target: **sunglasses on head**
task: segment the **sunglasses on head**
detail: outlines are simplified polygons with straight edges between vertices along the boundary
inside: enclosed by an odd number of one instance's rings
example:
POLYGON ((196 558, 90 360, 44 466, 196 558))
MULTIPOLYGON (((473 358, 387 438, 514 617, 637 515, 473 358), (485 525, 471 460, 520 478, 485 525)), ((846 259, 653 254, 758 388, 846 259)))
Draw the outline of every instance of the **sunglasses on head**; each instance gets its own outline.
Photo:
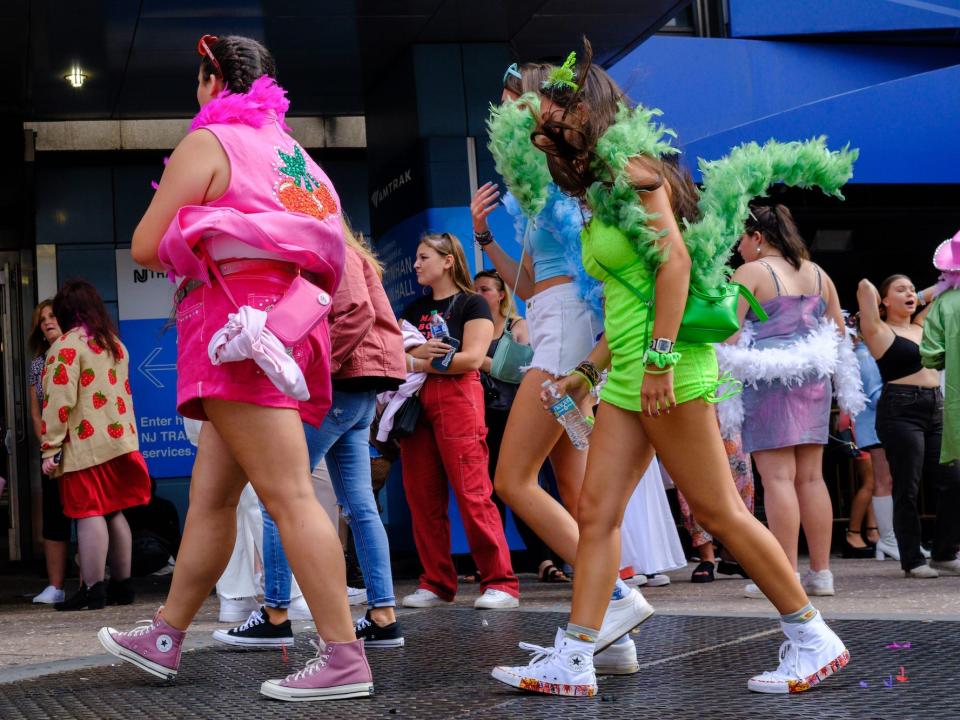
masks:
POLYGON ((200 56, 208 58, 213 65, 218 76, 223 77, 222 71, 218 61, 212 52, 210 45, 218 42, 218 37, 213 35, 205 34, 198 40, 197 50, 200 56))
POLYGON ((522 76, 519 70, 518 63, 514 62, 506 70, 503 76, 502 85, 506 86, 509 77, 514 77, 522 81, 522 76))

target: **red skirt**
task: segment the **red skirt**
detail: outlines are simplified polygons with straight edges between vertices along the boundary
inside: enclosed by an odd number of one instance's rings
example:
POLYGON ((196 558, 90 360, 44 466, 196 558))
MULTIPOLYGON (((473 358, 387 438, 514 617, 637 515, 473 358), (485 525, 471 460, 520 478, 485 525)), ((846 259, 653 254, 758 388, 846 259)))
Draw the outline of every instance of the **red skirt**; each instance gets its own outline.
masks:
POLYGON ((64 515, 76 519, 106 515, 131 507, 148 504, 150 500, 151 490, 150 478, 144 458, 138 450, 112 459, 104 463, 80 470, 65 473, 58 479, 64 515))

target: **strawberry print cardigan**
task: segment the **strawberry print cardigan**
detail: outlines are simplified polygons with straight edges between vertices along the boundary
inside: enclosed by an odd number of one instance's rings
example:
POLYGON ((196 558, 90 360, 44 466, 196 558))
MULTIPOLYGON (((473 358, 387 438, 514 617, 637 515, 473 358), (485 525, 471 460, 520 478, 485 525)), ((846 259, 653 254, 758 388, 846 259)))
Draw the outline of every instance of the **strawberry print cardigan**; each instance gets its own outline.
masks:
POLYGON ((121 351, 116 359, 87 334, 81 326, 63 334, 47 352, 42 378, 43 391, 42 410, 42 455, 44 459, 53 457, 62 450, 63 454, 54 476, 95 466, 139 449, 129 377, 129 361, 126 347, 118 341, 121 351))

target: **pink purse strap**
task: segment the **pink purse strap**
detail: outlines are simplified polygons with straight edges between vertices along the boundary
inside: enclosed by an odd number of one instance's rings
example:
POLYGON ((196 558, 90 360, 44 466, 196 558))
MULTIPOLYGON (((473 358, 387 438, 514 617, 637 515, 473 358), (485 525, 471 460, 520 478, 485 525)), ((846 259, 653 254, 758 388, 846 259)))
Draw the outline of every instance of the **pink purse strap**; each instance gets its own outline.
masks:
POLYGON ((216 263, 210 257, 203 241, 196 243, 202 257, 212 273, 220 284, 224 292, 235 308, 239 310, 239 306, 224 279, 216 263))

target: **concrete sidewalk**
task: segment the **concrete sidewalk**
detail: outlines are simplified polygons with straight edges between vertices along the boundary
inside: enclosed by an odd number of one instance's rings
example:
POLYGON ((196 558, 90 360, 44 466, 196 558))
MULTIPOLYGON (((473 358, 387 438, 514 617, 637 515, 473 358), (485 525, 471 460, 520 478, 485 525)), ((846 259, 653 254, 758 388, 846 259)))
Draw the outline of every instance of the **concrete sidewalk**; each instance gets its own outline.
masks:
MULTIPOLYGON (((0 589, 0 627, 4 635, 0 650, 0 683, 113 662, 96 640, 97 629, 106 625, 128 630, 140 620, 149 620, 166 595, 170 577, 139 578, 137 602, 131 606, 67 613, 56 612, 49 606, 30 604, 30 597, 43 588, 42 580, 24 577, 4 577, 0 589)), ((837 596, 813 599, 828 619, 960 621, 960 577, 945 577, 935 580, 907 580, 895 561, 833 560, 837 596)), ((660 615, 747 617, 777 617, 768 601, 743 598, 742 591, 747 580, 723 578, 709 584, 690 584, 691 564, 688 568, 671 573, 672 585, 642 590, 660 615)), ((539 583, 534 576, 522 576, 521 611, 566 613, 569 609, 571 585, 539 583)), ((217 623, 218 601, 213 595, 206 602, 189 632, 186 648, 212 646, 211 630, 227 626, 217 623)), ((478 585, 464 585, 454 606, 468 608, 479 594, 478 585)), ((397 598, 415 589, 415 580, 397 582, 397 598)), ((308 630, 311 622, 294 622, 295 632, 308 630)), ((354 615, 362 613, 361 607, 353 607, 354 615)), ((413 611, 400 610, 401 618, 413 611)))

